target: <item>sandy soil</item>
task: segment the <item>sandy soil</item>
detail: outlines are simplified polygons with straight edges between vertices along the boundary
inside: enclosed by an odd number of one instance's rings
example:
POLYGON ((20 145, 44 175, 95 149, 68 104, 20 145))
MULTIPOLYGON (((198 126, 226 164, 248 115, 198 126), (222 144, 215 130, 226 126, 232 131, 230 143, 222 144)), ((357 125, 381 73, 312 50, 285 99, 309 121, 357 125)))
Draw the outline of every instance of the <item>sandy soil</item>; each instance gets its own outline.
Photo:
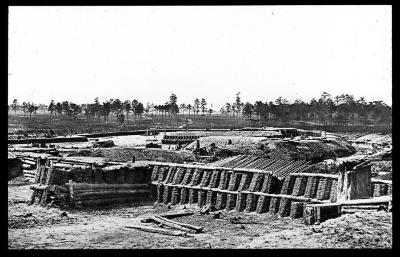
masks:
POLYGON ((139 217, 185 208, 195 208, 191 206, 157 206, 149 202, 145 202, 127 205, 116 205, 105 208, 76 210, 28 205, 31 192, 28 185, 8 186, 8 248, 13 249, 33 249, 88 248, 92 249, 101 248, 207 248, 301 248, 307 247, 326 248, 350 248, 354 247, 369 248, 390 248, 392 243, 392 214, 385 212, 360 212, 345 215, 325 222, 320 225, 308 226, 304 225, 301 220, 293 220, 289 218, 280 218, 265 214, 241 213, 231 212, 222 214, 222 218, 216 220, 210 215, 201 215, 197 213, 191 216, 181 217, 174 220, 204 227, 204 233, 194 235, 190 237, 179 237, 156 234, 125 227, 126 225, 138 223, 139 217), (234 224, 230 222, 233 218, 244 224, 234 224))

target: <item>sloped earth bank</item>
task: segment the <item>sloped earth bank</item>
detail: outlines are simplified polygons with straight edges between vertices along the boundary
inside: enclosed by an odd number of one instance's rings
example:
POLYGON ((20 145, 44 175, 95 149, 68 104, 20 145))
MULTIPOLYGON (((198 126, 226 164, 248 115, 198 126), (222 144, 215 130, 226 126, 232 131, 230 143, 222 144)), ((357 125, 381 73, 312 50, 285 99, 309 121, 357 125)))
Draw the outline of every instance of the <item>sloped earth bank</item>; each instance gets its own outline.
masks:
POLYGON ((355 247, 390 248, 392 243, 392 214, 383 211, 376 212, 348 214, 336 219, 330 220, 316 226, 306 226, 299 220, 292 220, 288 218, 278 218, 265 214, 223 213, 222 219, 215 219, 210 215, 203 215, 197 214, 173 219, 180 222, 204 226, 204 233, 185 238, 151 233, 124 227, 131 224, 137 224, 140 217, 180 209, 184 206, 156 206, 151 203, 140 203, 128 205, 117 205, 104 208, 75 210, 44 207, 28 204, 30 193, 29 185, 8 187, 8 248, 13 249, 72 249, 147 248, 290 248, 306 248, 310 247, 323 248, 342 248, 355 247), (232 224, 232 219, 245 224, 232 224))
POLYGON ((133 156, 135 156, 135 160, 138 161, 146 160, 150 161, 171 162, 178 163, 191 162, 196 161, 196 156, 192 152, 188 151, 176 151, 172 150, 152 149, 142 149, 131 147, 116 147, 112 148, 103 148, 89 149, 79 150, 69 149, 66 151, 62 151, 65 156, 73 157, 74 156, 89 156, 102 157, 110 161, 131 161, 133 156))

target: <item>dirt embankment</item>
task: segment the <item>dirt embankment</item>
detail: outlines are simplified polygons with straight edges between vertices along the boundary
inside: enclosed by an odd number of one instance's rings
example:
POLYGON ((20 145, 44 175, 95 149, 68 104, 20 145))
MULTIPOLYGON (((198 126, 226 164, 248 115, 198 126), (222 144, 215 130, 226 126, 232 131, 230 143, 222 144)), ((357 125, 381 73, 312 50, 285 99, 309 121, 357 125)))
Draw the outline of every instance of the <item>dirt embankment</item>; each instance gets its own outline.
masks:
POLYGON ((170 162, 177 163, 192 162, 196 161, 196 156, 192 152, 188 151, 175 151, 171 150, 151 149, 142 149, 130 147, 117 147, 113 148, 108 148, 86 149, 78 150, 70 149, 66 155, 67 157, 74 156, 81 156, 100 157, 104 157, 108 161, 132 161, 133 155, 136 161, 146 160, 149 161, 170 162))
POLYGON ((392 214, 384 211, 365 211, 349 214, 345 214, 338 218, 325 221, 319 225, 298 228, 288 231, 285 230, 266 234, 266 235, 256 238, 250 242, 240 245, 239 248, 331 248, 392 248, 392 214))
MULTIPOLYGON (((251 137, 229 136, 209 136, 209 137, 200 137, 200 147, 210 147, 213 143, 216 149, 214 150, 219 157, 225 157, 240 154, 249 154, 263 157, 267 157, 283 159, 308 160, 312 160, 316 162, 332 158, 349 156, 355 153, 356 151, 349 143, 338 138, 334 139, 292 140, 270 139, 263 137, 251 137)), ((193 142, 184 149, 193 151, 196 147, 196 142, 193 142)))

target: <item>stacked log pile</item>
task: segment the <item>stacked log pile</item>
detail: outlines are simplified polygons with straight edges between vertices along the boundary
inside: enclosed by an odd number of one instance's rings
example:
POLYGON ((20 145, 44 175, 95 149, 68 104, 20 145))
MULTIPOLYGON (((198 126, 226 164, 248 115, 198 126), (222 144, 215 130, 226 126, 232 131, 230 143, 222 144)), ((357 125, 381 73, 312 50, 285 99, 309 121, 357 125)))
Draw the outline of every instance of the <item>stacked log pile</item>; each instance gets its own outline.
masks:
POLYGON ((29 181, 29 182, 33 183, 35 179, 37 167, 39 162, 40 162, 40 159, 38 158, 26 156, 20 156, 19 159, 21 160, 22 164, 23 174, 29 181))
POLYGON ((151 190, 149 182, 150 180, 150 173, 147 165, 114 163, 110 162, 104 163, 85 161, 71 160, 59 158, 47 158, 46 163, 38 166, 36 172, 34 180, 35 185, 31 187, 33 191, 31 199, 31 203, 66 205, 79 207, 133 201, 144 199, 149 199, 151 190))
MULTIPOLYGON (((157 202, 161 204, 196 204, 200 207, 207 205, 213 206, 215 210, 220 210, 224 209, 228 211, 235 210, 241 212, 249 212, 264 213, 268 212, 282 216, 290 216, 294 218, 298 218, 302 216, 303 208, 299 203, 303 204, 308 202, 317 203, 322 202, 315 199, 308 198, 303 196, 287 194, 279 194, 282 185, 279 179, 270 172, 256 169, 230 168, 181 164, 151 162, 149 165, 153 168, 151 173, 152 184, 155 188, 157 202)), ((305 191, 307 179, 301 179, 301 183, 300 188, 296 190, 301 193, 305 191)))

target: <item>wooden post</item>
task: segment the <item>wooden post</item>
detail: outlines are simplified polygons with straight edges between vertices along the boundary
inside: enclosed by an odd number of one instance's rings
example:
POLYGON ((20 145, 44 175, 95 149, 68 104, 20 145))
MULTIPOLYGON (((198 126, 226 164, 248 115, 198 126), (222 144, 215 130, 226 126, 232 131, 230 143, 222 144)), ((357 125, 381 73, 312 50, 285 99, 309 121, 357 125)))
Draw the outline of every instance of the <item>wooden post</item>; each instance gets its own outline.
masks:
POLYGON ((371 166, 369 165, 361 166, 351 170, 347 170, 346 166, 344 165, 339 168, 339 174, 337 188, 337 202, 347 201, 347 200, 368 198, 370 197, 371 189, 371 166))

